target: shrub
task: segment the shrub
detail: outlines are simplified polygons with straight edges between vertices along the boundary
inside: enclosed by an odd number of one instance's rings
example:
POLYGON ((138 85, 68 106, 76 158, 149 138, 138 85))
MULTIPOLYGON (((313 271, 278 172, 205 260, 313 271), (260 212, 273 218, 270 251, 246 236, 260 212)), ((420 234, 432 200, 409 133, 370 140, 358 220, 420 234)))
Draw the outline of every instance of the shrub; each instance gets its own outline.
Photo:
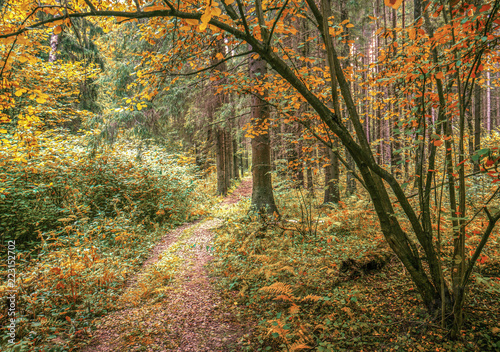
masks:
POLYGON ((119 212, 135 212, 134 221, 146 224, 180 223, 188 219, 196 202, 202 199, 197 196, 198 179, 195 174, 194 166, 188 164, 179 166, 179 160, 186 157, 170 155, 158 149, 148 154, 142 162, 137 162, 125 151, 129 151, 130 145, 118 144, 115 150, 90 158, 86 156, 84 150, 75 145, 68 151, 55 141, 45 146, 42 152, 22 163, 12 160, 9 155, 0 154, 0 178, 2 185, 0 189, 0 233, 6 238, 28 242, 35 241, 39 233, 61 229, 73 216, 94 219, 98 217, 116 217, 119 212))

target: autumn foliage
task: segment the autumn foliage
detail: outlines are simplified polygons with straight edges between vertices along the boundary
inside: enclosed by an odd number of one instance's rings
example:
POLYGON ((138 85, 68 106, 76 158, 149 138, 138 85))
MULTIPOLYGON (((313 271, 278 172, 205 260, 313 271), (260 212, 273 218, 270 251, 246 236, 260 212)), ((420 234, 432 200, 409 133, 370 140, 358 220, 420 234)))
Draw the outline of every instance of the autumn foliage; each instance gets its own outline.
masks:
MULTIPOLYGON (((227 220, 217 239, 217 274, 222 276, 229 301, 236 290, 236 305, 245 305, 239 312, 259 321, 254 342, 262 349, 273 350, 385 348, 379 337, 390 331, 395 319, 402 319, 404 325, 388 343, 391 349, 497 349, 498 327, 493 323, 496 310, 483 325, 477 323, 479 305, 489 306, 498 294, 498 242, 500 159, 498 148, 500 1, 420 1, 388 0, 366 3, 321 0, 117 1, 76 0, 71 2, 11 0, 1 5, 0 118, 1 147, 0 228, 8 238, 36 242, 37 250, 49 253, 52 246, 72 259, 71 245, 82 232, 89 243, 96 232, 101 238, 100 245, 120 249, 140 246, 141 234, 185 221, 204 213, 193 209, 203 202, 199 177, 217 178, 217 192, 224 196, 244 168, 243 156, 252 150, 253 195, 248 214, 218 214, 227 220), (398 295, 382 323, 376 320, 377 313, 391 305, 369 298, 369 293, 382 299, 394 283, 398 295), (433 340, 428 344, 415 344, 419 337, 433 340), (108 243, 114 226, 120 234, 108 243), (470 306, 476 321, 466 320, 470 306), (317 195, 318 186, 331 194, 317 195), (314 204, 319 199, 330 199, 324 204, 314 204), (367 275, 366 286, 357 280, 367 275), (128 225, 116 224, 123 217, 128 225), (388 286, 377 286, 378 278, 388 286), (415 321, 426 321, 425 329, 415 321)), ((75 272, 89 269, 89 258, 79 252, 77 266, 51 263, 42 283, 60 280, 49 289, 62 292, 55 305, 70 304, 74 315, 64 319, 69 323, 83 311, 84 296, 97 294, 79 281, 75 272)), ((26 321, 23 333, 31 347, 46 340, 31 335, 26 321)), ((28 282, 26 301, 38 288, 28 282)), ((95 279, 103 285, 114 283, 113 279, 95 279)), ((51 325, 44 321, 33 321, 36 327, 51 325)))

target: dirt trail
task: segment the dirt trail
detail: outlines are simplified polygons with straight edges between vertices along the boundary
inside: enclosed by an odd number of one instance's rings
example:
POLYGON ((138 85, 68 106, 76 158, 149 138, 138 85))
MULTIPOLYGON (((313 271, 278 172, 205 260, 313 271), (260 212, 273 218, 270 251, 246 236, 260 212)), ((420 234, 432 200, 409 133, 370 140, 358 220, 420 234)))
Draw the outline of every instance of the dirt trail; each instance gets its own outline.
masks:
MULTIPOLYGON (((117 311, 103 318, 97 330, 93 334, 91 341, 81 352, 160 351, 226 352, 243 350, 238 344, 242 336, 250 333, 249 328, 238 323, 234 317, 220 306, 221 300, 219 294, 212 286, 205 266, 211 261, 210 246, 213 235, 211 230, 223 224, 221 219, 208 219, 185 225, 165 235, 153 249, 150 256, 144 263, 140 272, 130 280, 124 295, 136 288, 140 277, 147 267, 156 263, 164 252, 177 242, 184 234, 189 236, 185 244, 176 254, 186 260, 187 265, 183 265, 182 270, 177 274, 175 282, 167 297, 155 303, 141 305, 117 311)), ((221 204, 230 205, 237 203, 242 197, 251 195, 252 179, 245 179, 233 193, 224 199, 221 204)))

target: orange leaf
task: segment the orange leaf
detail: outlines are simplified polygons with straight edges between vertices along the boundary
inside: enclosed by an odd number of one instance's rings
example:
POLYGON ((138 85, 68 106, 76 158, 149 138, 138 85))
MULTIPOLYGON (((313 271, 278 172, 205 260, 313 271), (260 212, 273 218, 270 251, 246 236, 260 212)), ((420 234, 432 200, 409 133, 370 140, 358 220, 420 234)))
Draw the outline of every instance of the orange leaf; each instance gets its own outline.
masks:
POLYGON ((436 147, 441 146, 443 143, 444 142, 440 140, 436 140, 433 142, 436 147))
POLYGON ((403 1, 404 0, 384 0, 385 5, 392 8, 396 10, 400 7, 403 1))
POLYGON ((186 19, 186 22, 190 25, 198 25, 199 21, 196 19, 186 19))
POLYGON ((53 32, 56 36, 57 35, 62 32, 62 28, 59 24, 59 26, 55 27, 53 32))
POLYGON ((477 260, 482 264, 486 262, 488 258, 489 257, 484 256, 486 255, 481 255, 480 259, 477 260))
POLYGON ((490 8, 491 10, 491 5, 487 4, 488 5, 483 5, 479 10, 479 12, 484 12, 489 10, 490 8))
POLYGON ((438 72, 435 76, 436 79, 442 79, 443 77, 443 73, 442 72, 438 72))
POLYGON ((409 34, 409 38, 412 40, 415 40, 416 38, 416 32, 415 28, 410 28, 408 34, 409 34))

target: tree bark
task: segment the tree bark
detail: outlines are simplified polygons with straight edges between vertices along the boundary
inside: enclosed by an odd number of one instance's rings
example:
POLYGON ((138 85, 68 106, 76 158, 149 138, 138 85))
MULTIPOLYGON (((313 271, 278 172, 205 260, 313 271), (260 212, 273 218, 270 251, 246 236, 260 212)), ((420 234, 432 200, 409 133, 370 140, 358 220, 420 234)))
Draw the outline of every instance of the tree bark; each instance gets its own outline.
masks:
POLYGON ((330 148, 325 148, 325 160, 326 164, 324 168, 325 178, 325 182, 324 203, 333 203, 337 204, 340 199, 340 194, 338 185, 339 183, 339 164, 338 159, 334 154, 330 148))
POLYGON ((226 149, 224 140, 225 134, 224 130, 222 128, 218 128, 215 132, 215 138, 216 144, 215 148, 216 150, 216 160, 217 182, 217 194, 219 195, 226 196, 228 189, 226 179, 227 175, 226 174, 226 158, 225 153, 226 149))
MULTIPOLYGON (((267 96, 267 91, 261 92, 262 98, 252 95, 251 103, 252 105, 251 110, 252 126, 257 135, 253 137, 251 141, 252 149, 252 175, 253 179, 252 194, 252 201, 251 206, 253 210, 270 214, 279 213, 275 203, 272 185, 271 172, 271 155, 269 131, 269 115, 268 106, 263 99, 267 96)), ((260 58, 255 59, 251 56, 249 61, 250 75, 250 79, 254 80, 263 78, 267 72, 267 65, 266 61, 260 58)))
MULTIPOLYGON (((477 83, 474 89, 474 143, 473 150, 476 151, 480 149, 481 141, 481 88, 477 83)), ((479 172, 480 168, 480 160, 474 162, 473 172, 479 172)))
POLYGON ((238 154, 239 156, 238 149, 238 145, 236 137, 235 139, 234 137, 232 141, 233 145, 233 178, 237 180, 240 179, 239 170, 239 159, 238 154))

